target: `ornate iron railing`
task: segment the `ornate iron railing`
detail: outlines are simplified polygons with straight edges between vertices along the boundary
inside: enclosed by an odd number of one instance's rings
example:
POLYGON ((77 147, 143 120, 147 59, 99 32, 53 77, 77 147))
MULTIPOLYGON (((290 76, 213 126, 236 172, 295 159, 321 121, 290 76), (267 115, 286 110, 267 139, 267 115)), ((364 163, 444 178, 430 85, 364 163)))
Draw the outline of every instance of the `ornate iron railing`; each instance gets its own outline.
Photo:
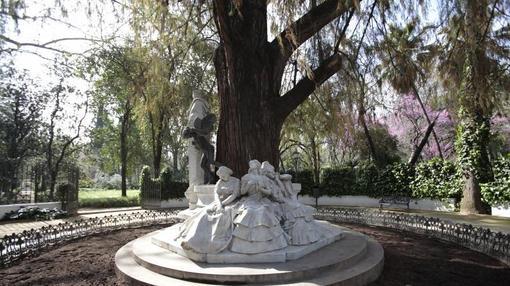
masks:
POLYGON ((474 226, 470 224, 466 224, 453 222, 436 218, 403 213, 387 212, 372 209, 344 208, 319 208, 317 214, 317 218, 335 222, 340 222, 379 226, 421 234, 431 237, 454 243, 476 251, 484 253, 510 265, 510 233, 495 232, 488 228, 474 226))
POLYGON ((181 221, 176 215, 182 208, 162 211, 146 211, 127 214, 122 214, 76 220, 71 222, 66 222, 55 225, 51 225, 36 229, 27 230, 22 232, 4 236, 0 241, 0 268, 8 266, 14 262, 25 257, 38 253, 43 249, 63 242, 91 235, 122 229, 164 224, 172 224, 181 221))
MULTIPOLYGON (((435 218, 402 213, 386 212, 370 209, 346 208, 320 208, 317 213, 316 218, 332 221, 379 226, 416 233, 443 240, 452 242, 476 251, 481 252, 500 260, 510 265, 510 234, 492 231, 486 228, 452 222, 435 218)), ((56 245, 60 243, 94 234, 102 233, 114 230, 162 224, 172 224, 181 221, 176 215, 182 209, 172 209, 163 211, 147 211, 128 214, 123 214, 79 220, 44 227, 6 236, 0 240, 0 268, 5 267, 26 256, 36 254, 46 247, 56 245)))

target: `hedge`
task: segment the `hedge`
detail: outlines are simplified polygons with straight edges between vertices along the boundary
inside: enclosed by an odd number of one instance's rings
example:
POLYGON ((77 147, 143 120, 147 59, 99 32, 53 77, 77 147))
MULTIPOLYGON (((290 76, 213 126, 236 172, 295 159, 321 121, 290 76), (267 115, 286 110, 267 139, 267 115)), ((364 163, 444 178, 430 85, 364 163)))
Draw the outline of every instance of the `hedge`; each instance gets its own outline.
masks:
POLYGON ((491 205, 495 205, 510 202, 510 154, 508 154, 499 158, 494 162, 493 167, 494 181, 487 184, 482 184, 482 199, 491 205))
MULTIPOLYGON (((334 196, 351 195, 362 195, 372 197, 378 197, 396 194, 419 198, 429 197, 438 199, 454 197, 459 195, 460 188, 449 189, 458 181, 455 167, 452 162, 441 160, 437 160, 433 162, 422 162, 415 168, 410 168, 406 163, 395 163, 379 171, 374 164, 369 162, 363 162, 354 166, 347 165, 334 168, 326 168, 321 171, 321 182, 319 186, 320 195, 334 196), (441 180, 440 184, 437 180, 441 180)), ((297 177, 293 176, 293 181, 304 184, 302 177, 297 177)), ((302 195, 313 194, 303 187, 302 195)), ((314 185, 307 180, 306 184, 314 185)))
POLYGON ((184 194, 188 187, 188 183, 184 182, 177 182, 172 180, 172 172, 169 167, 165 167, 160 174, 159 178, 151 178, 150 166, 144 166, 141 173, 140 178, 140 196, 143 197, 144 192, 150 188, 154 188, 158 189, 161 193, 161 199, 163 200, 183 198, 184 194))

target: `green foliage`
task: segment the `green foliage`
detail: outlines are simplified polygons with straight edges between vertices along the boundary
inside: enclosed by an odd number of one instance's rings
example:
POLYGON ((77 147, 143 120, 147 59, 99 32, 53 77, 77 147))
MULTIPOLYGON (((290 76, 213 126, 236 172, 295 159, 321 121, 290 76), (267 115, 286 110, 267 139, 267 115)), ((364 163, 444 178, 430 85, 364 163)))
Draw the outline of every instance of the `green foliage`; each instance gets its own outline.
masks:
POLYGON ((487 156, 486 146, 488 145, 490 137, 490 127, 488 119, 485 120, 469 114, 462 108, 459 114, 462 119, 457 131, 457 136, 455 143, 455 147, 458 163, 463 172, 473 172, 476 177, 482 182, 487 182, 490 178, 489 162, 486 160, 487 156))
POLYGON ((345 166, 332 169, 330 168, 323 169, 321 175, 321 185, 320 192, 330 195, 350 195, 355 194, 356 188, 354 188, 356 182, 356 178, 355 173, 353 168, 349 166, 345 166))
MULTIPOLYGON (((400 161, 400 155, 398 152, 397 139, 389 133, 387 126, 380 124, 371 124, 369 128, 370 135, 373 141, 376 154, 374 159, 379 167, 383 167, 400 161)), ((363 161, 373 157, 371 153, 368 145, 366 142, 366 136, 363 130, 358 130, 355 135, 357 143, 353 148, 354 150, 363 161)))
POLYGON ((150 168, 149 166, 144 166, 141 173, 140 178, 140 199, 142 199, 144 193, 150 190, 156 189, 160 191, 161 195, 161 200, 175 199, 184 197, 184 193, 187 189, 189 183, 183 182, 178 182, 172 181, 172 171, 169 167, 165 167, 158 178, 152 178, 150 168))
POLYGON ((378 195, 386 195, 397 194, 407 196, 412 196, 411 187, 411 182, 414 176, 414 169, 405 163, 394 163, 396 164, 390 165, 386 168, 380 173, 376 182, 375 183, 375 189, 381 193, 378 195))
MULTIPOLYGON (((371 162, 365 161, 355 166, 343 166, 336 168, 331 168, 323 169, 321 175, 320 194, 330 196, 355 195, 363 195, 371 197, 378 197, 396 194, 417 198, 429 198, 436 199, 459 198, 461 193, 460 186, 460 182, 455 164, 453 162, 439 159, 422 162, 417 165, 415 169, 404 163, 397 163, 380 170, 371 162)), ((303 187, 302 195, 312 195, 311 187, 303 187)), ((302 183, 307 180, 293 177, 294 182, 302 183)), ((309 173, 311 177, 311 171, 305 171, 302 173, 309 173)))
POLYGON ((79 180, 79 187, 82 188, 92 188, 94 185, 94 183, 92 179, 86 176, 81 176, 79 180))
POLYGON ((56 190, 56 194, 57 200, 63 202, 67 200, 67 194, 74 191, 74 187, 72 184, 68 183, 60 183, 62 184, 58 184, 56 190))
POLYGON ((139 182, 142 189, 143 189, 144 186, 148 184, 148 183, 151 179, 151 174, 150 167, 146 165, 142 167, 142 170, 140 176, 140 182, 139 182))
POLYGON ((23 207, 16 211, 12 211, 5 214, 3 218, 0 219, 7 220, 21 220, 25 219, 30 220, 50 220, 55 219, 62 218, 67 216, 67 212, 56 208, 52 209, 44 208, 42 209, 38 207, 30 206, 28 207, 23 207))
POLYGON ((428 161, 422 162, 416 166, 415 172, 415 176, 411 183, 412 193, 413 197, 420 198, 430 198, 434 199, 453 198, 461 199, 460 198, 462 192, 461 179, 455 164, 451 161, 435 158, 428 161))
POLYGON ((373 196, 374 195, 378 195, 378 191, 375 187, 375 183, 378 177, 378 170, 375 164, 370 161, 363 161, 355 167, 356 177, 356 193, 369 195, 373 196))
POLYGON ((494 177, 494 181, 486 184, 482 184, 482 200, 492 205, 499 204, 503 203, 510 202, 510 154, 508 154, 499 158, 494 162, 493 167, 494 177))
POLYGON ((296 171, 292 171, 286 172, 291 175, 292 175, 292 181, 295 183, 300 183, 302 188, 299 194, 302 195, 306 195, 313 196, 313 192, 314 180, 313 172, 310 170, 301 170, 303 171, 294 172, 296 171))
POLYGON ((161 193, 161 199, 164 200, 180 198, 184 198, 184 193, 188 187, 188 183, 172 181, 172 171, 169 167, 165 167, 162 172, 159 179, 160 183, 161 193))
POLYGON ((139 190, 127 190, 127 196, 122 198, 121 194, 121 190, 117 189, 116 190, 96 189, 88 189, 80 189, 79 194, 79 203, 80 207, 93 208, 106 208, 121 207, 125 207, 140 206, 139 194, 139 190))

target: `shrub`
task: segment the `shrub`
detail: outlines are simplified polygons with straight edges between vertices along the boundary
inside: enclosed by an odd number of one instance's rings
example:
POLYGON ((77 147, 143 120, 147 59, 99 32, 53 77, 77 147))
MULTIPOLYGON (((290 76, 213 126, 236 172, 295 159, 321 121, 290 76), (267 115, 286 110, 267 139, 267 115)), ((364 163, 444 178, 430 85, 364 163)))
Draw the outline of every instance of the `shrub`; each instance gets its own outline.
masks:
POLYGON ((296 171, 292 171, 286 172, 291 175, 292 175, 292 182, 295 183, 300 183, 302 188, 299 194, 300 195, 306 195, 313 196, 313 187, 315 183, 313 177, 313 172, 310 170, 301 170, 303 171, 294 172, 296 171))
POLYGON ((12 211, 8 213, 6 213, 3 219, 8 220, 34 219, 37 220, 48 220, 66 217, 67 213, 64 211, 57 208, 50 209, 46 208, 41 209, 41 208, 33 206, 23 207, 16 211, 12 211))
POLYGON ((88 177, 84 176, 79 178, 79 187, 82 188, 92 188, 94 185, 94 181, 88 177))
POLYGON ((321 194, 332 196, 351 195, 356 195, 356 178, 355 173, 353 168, 349 166, 343 166, 345 167, 331 168, 326 168, 322 170, 321 177, 321 186, 320 188, 321 194))
POLYGON ((126 207, 140 206, 140 200, 138 196, 129 196, 127 197, 114 197, 94 198, 90 198, 80 199, 80 207, 91 208, 103 208, 126 207))
POLYGON ((374 183, 374 187, 375 189, 373 195, 376 196, 384 196, 397 194, 407 196, 412 196, 412 194, 410 186, 414 176, 414 169, 405 163, 395 163, 387 167, 381 172, 379 174, 377 179, 374 183), (378 191, 379 195, 376 195, 378 191))
POLYGON ((354 193, 362 195, 365 195, 373 197, 374 195, 376 197, 380 195, 380 193, 375 186, 375 182, 377 181, 378 175, 378 170, 375 164, 369 161, 363 161, 354 168, 355 172, 356 179, 356 183, 354 187, 355 189, 354 193))
POLYGON ((141 173, 140 178, 140 201, 146 193, 150 191, 154 192, 156 190, 160 192, 161 196, 160 195, 161 200, 165 200, 179 198, 184 198, 184 193, 187 189, 188 183, 172 181, 172 170, 168 167, 164 168, 159 178, 155 179, 151 177, 150 167, 144 166, 141 173))
POLYGON ((492 205, 499 204, 503 203, 510 202, 510 154, 505 155, 496 160, 493 165, 494 181, 486 184, 482 184, 482 200, 492 205))
POLYGON ((188 183, 172 181, 172 170, 168 167, 163 169, 159 179, 161 191, 161 199, 164 200, 180 198, 184 198, 184 193, 188 187, 188 183))
POLYGON ((460 199, 462 191, 460 181, 460 176, 455 164, 451 161, 435 158, 430 160, 419 163, 416 167, 415 176, 412 182, 411 182, 412 196, 418 198, 430 198, 434 199, 455 198, 460 199))

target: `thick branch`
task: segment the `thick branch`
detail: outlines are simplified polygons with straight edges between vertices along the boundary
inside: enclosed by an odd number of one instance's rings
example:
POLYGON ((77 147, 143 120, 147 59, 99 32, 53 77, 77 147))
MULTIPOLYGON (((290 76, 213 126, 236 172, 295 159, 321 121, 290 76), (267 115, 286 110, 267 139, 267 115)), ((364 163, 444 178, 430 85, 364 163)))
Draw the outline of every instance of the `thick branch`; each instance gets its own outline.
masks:
POLYGON ((312 94, 315 89, 337 72, 341 68, 344 56, 340 54, 334 54, 328 58, 317 68, 313 72, 312 78, 306 77, 302 79, 290 90, 283 96, 276 99, 277 101, 275 110, 278 114, 280 119, 284 119, 298 106, 307 99, 310 94, 312 94))
MULTIPOLYGON (((315 34, 326 25, 342 14, 353 8, 353 4, 345 4, 346 1, 338 0, 327 0, 314 8, 290 25, 275 38, 271 43, 271 48, 279 54, 281 62, 286 62, 290 56, 298 47, 315 34)), ((353 3, 350 0, 349 3, 353 3)))

